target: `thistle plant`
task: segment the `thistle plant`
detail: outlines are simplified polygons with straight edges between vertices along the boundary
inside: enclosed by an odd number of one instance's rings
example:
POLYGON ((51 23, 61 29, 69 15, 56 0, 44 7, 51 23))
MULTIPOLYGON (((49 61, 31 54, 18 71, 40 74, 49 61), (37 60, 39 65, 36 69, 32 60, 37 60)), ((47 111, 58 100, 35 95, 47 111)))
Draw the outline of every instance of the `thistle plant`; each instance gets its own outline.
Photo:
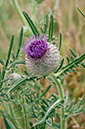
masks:
MULTIPOLYGON (((53 15, 50 15, 50 17, 46 16, 46 20, 47 19, 45 24, 44 29, 40 27, 40 32, 35 25, 35 24, 29 16, 25 11, 21 12, 20 8, 18 8, 17 4, 14 4, 15 0, 13 0, 12 3, 16 8, 19 13, 18 12, 19 18, 21 15, 21 20, 23 24, 27 27, 29 26, 32 32, 32 36, 28 35, 28 37, 27 41, 22 41, 24 36, 23 33, 23 26, 21 29, 18 43, 17 44, 17 49, 16 53, 13 53, 12 51, 14 40, 14 35, 12 35, 10 45, 6 62, 4 62, 1 58, 0 61, 1 66, 2 64, 2 68, 0 71, 0 103, 2 107, 2 109, 0 109, 0 116, 2 116, 6 127, 6 129, 54 129, 66 129, 67 127, 67 121, 69 117, 76 115, 82 112, 85 114, 85 105, 82 104, 83 98, 81 98, 79 102, 74 104, 74 100, 70 102, 69 103, 68 94, 64 94, 64 90, 63 86, 64 82, 64 77, 69 73, 76 72, 76 68, 78 68, 81 64, 85 69, 85 65, 83 61, 85 58, 85 53, 79 57, 78 56, 70 47, 70 51, 72 56, 68 57, 66 57, 67 62, 68 63, 64 64, 64 58, 60 56, 60 53, 62 41, 62 35, 63 34, 59 33, 59 43, 57 48, 56 45, 55 38, 53 35, 53 21, 54 23, 53 15), (46 79, 50 81, 50 84, 46 87, 44 91, 42 93, 42 86, 41 82, 42 78, 46 79), (53 93, 51 97, 47 95, 49 91, 54 85, 58 91, 58 95, 53 93), (23 58, 19 56, 22 48, 25 55, 23 58), (20 44, 24 42, 24 46, 20 44), (55 121, 55 117, 57 118, 57 122, 55 121), (19 71, 19 69, 22 69, 22 72, 19 71)), ((77 7, 77 8, 81 14, 85 17, 81 10, 77 7)))

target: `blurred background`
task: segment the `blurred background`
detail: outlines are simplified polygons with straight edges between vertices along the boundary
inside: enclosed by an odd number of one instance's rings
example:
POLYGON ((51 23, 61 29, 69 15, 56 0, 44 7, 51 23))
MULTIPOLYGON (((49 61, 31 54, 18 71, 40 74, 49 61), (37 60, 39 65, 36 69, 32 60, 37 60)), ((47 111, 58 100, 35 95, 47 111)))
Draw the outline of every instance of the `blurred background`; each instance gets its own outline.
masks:
MULTIPOLYGON (((79 56, 85 52, 85 20, 82 16, 78 11, 76 7, 77 6, 79 7, 81 11, 85 14, 85 0, 60 0, 57 8, 56 8, 53 17, 54 15, 54 34, 57 38, 57 40, 56 44, 58 45, 59 33, 60 31, 62 34, 62 38, 61 57, 71 56, 70 55, 69 47, 70 48, 72 48, 76 53, 79 56)), ((14 43, 13 50, 15 53, 17 45, 18 42, 17 42, 19 35, 20 29, 23 25, 20 20, 16 12, 11 4, 9 0, 0 0, 0 58, 1 58, 5 61, 6 59, 12 34, 14 34, 16 38, 14 43)), ((26 11, 28 14, 33 20, 36 24, 37 26, 38 28, 40 23, 42 26, 43 17, 47 16, 45 15, 51 13, 56 3, 56 0, 24 0, 22 1, 18 0, 19 4, 22 11, 26 11), (42 21, 37 25, 37 19, 39 22, 39 18, 42 21)), ((79 72, 75 73, 72 73, 68 75, 65 77, 65 81, 64 88, 69 91, 69 94, 71 101, 75 96, 76 98, 75 102, 79 100, 79 98, 84 97, 85 91, 85 70, 81 67, 77 70, 79 72)), ((82 112, 81 114, 76 116, 69 119, 68 120, 68 129, 85 129, 85 114, 84 116, 82 112)), ((2 117, 1 119, 0 117, 0 129, 5 129, 5 128, 2 117)), ((42 79, 42 84, 46 85, 46 80, 42 79)), ((84 98, 84 102, 85 104, 85 100, 84 98)), ((1 65, 0 67, 1 69, 1 65)))

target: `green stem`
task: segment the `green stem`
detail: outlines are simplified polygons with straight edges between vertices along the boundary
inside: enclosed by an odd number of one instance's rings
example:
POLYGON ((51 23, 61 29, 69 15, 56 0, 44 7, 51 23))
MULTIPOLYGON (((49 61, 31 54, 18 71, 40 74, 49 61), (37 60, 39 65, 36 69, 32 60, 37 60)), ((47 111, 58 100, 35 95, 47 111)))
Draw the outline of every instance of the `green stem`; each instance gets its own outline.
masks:
MULTIPOLYGON (((51 74, 51 75, 55 82, 58 88, 59 92, 60 98, 63 99, 64 95, 63 89, 59 81, 58 82, 58 78, 57 80, 54 74, 51 74)), ((61 109, 61 129, 65 129, 66 128, 65 125, 65 117, 64 119, 65 110, 63 106, 61 109)))
POLYGON ((13 109, 10 102, 9 102, 8 106, 9 104, 10 113, 12 117, 11 122, 12 120, 12 122, 16 128, 17 129, 22 129, 18 122, 15 118, 15 116, 13 110, 13 109), (14 119, 13 120, 13 118, 14 118, 14 119))
POLYGON ((25 107, 26 102, 25 101, 25 97, 26 96, 22 95, 22 107, 24 116, 25 128, 26 129, 28 129, 28 118, 26 110, 26 105, 25 107))
POLYGON ((22 129, 16 120, 15 121, 13 110, 11 105, 9 101, 9 103, 8 106, 9 104, 10 114, 9 113, 7 110, 7 108, 4 102, 2 102, 2 105, 4 109, 4 111, 8 118, 13 124, 16 128, 17 129, 22 129), (10 117, 12 116, 12 118, 10 117), (11 116, 10 115, 11 113, 11 116), (14 119, 13 120, 13 118, 14 118, 14 119))
POLYGON ((12 3, 18 15, 24 26, 27 26, 26 20, 25 19, 20 8, 18 3, 17 0, 12 0, 12 3))

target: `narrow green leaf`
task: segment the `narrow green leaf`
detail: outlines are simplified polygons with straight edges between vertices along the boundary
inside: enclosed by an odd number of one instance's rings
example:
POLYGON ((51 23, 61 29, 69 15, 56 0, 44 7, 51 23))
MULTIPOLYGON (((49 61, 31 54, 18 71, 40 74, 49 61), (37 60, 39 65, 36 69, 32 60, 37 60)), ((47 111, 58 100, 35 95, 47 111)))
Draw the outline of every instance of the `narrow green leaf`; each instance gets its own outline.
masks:
POLYGON ((85 63, 81 62, 80 63, 85 69, 85 63))
POLYGON ((46 24, 44 24, 44 33, 46 33, 48 26, 48 15, 46 15, 46 24))
POLYGON ((51 85, 49 85, 45 91, 41 94, 40 98, 46 94, 47 92, 51 87, 51 85))
POLYGON ((61 63, 59 67, 54 73, 56 73, 60 70, 63 65, 64 61, 64 57, 61 61, 61 63))
POLYGON ((45 114, 45 116, 39 121, 33 124, 33 126, 40 125, 44 123, 48 115, 51 111, 53 109, 61 102, 61 99, 59 99, 51 105, 45 114))
POLYGON ((56 113, 56 117, 57 117, 59 124, 60 122, 60 117, 58 113, 56 113))
MULTIPOLYGON (((30 126, 33 126, 32 122, 29 122, 30 126)), ((31 127, 31 129, 34 129, 34 127, 31 127)))
POLYGON ((72 69, 68 69, 68 70, 71 74, 73 72, 72 69))
POLYGON ((77 57, 76 53, 70 48, 70 51, 74 57, 77 57))
MULTIPOLYGON (((74 57, 78 57, 74 51, 70 48, 70 50, 74 57)), ((85 64, 82 62, 79 63, 85 68, 85 64)), ((78 67, 78 66, 77 65, 77 67, 78 67)))
POLYGON ((74 59, 71 55, 70 58, 73 62, 74 60, 74 59))
POLYGON ((28 23, 34 35, 37 35, 35 36, 39 35, 39 33, 33 22, 25 11, 22 12, 28 23))
POLYGON ((12 37, 9 50, 7 59, 6 64, 6 68, 8 65, 11 53, 12 47, 13 47, 14 35, 12 35, 12 37))
POLYGON ((84 111, 82 111, 85 116, 85 109, 82 110, 84 111))
POLYGON ((11 63, 9 67, 11 67, 9 68, 13 67, 18 64, 25 64, 25 61, 23 60, 16 60, 15 62, 11 63))
POLYGON ((81 99, 79 102, 77 109, 79 109, 81 105, 83 100, 81 99))
POLYGON ((43 103, 47 106, 49 106, 47 102, 45 101, 47 100, 41 99, 43 103))
POLYGON ((76 70, 74 69, 70 69, 73 71, 71 72, 76 72, 76 70))
POLYGON ((17 87, 18 89, 18 86, 26 81, 31 80, 32 80, 38 76, 28 76, 30 77, 27 76, 23 78, 22 78, 15 82, 12 86, 8 91, 9 92, 10 92, 16 89, 17 87))
POLYGON ((12 51, 12 58, 15 59, 15 55, 12 51))
MULTIPOLYGON (((1 75, 2 75, 0 78, 2 81, 4 79, 5 73, 5 66, 3 66, 3 70, 1 75)), ((0 88, 2 88, 3 82, 1 82, 0 88)))
POLYGON ((62 35, 63 34, 59 33, 59 46, 58 50, 60 51, 62 42, 62 35))
POLYGON ((68 57, 66 57, 67 62, 70 63, 70 61, 68 57))
POLYGON ((4 121, 6 128, 7 129, 11 129, 10 125, 9 124, 4 115, 3 116, 4 121))
POLYGON ((49 31, 49 39, 48 37, 49 41, 52 40, 53 34, 53 15, 50 16, 50 20, 49 31))
POLYGON ((53 11, 53 15, 56 10, 59 4, 59 0, 56 0, 55 7, 54 5, 53 11))
POLYGON ((67 110, 68 113, 71 109, 74 103, 74 102, 73 100, 70 104, 68 109, 67 110))
POLYGON ((75 111, 75 114, 82 112, 82 109, 75 111))
POLYGON ((58 124, 54 122, 53 121, 53 125, 55 128, 59 128, 60 129, 60 124, 58 124))
POLYGON ((40 28, 41 32, 44 33, 43 29, 42 28, 41 26, 40 28))
POLYGON ((78 11, 80 12, 83 17, 85 17, 85 14, 80 10, 78 6, 77 7, 78 11))
POLYGON ((1 93, 4 88, 1 88, 0 91, 1 93))
POLYGON ((4 64, 4 63, 2 59, 0 59, 0 62, 3 66, 4 64))
POLYGON ((18 47, 16 55, 16 59, 17 58, 19 54, 22 41, 23 33, 23 28, 21 28, 21 30, 19 40, 18 47))
POLYGON ((4 121, 6 129, 11 129, 11 128, 6 118, 5 117, 5 116, 2 111, 3 110, 0 110, 2 114, 4 121))
POLYGON ((0 82, 3 82, 1 83, 8 81, 9 79, 10 78, 6 78, 0 82))
POLYGON ((18 88, 18 86, 24 82, 29 78, 27 77, 20 79, 14 83, 10 89, 9 88, 8 92, 12 92, 13 91, 17 88, 18 88))
POLYGON ((67 70, 68 72, 70 68, 71 69, 75 66, 73 65, 77 65, 81 63, 85 58, 85 52, 81 57, 77 58, 73 61, 63 67, 62 68, 60 71, 55 74, 56 77, 60 77, 58 76, 63 75, 63 73, 67 72, 67 70))

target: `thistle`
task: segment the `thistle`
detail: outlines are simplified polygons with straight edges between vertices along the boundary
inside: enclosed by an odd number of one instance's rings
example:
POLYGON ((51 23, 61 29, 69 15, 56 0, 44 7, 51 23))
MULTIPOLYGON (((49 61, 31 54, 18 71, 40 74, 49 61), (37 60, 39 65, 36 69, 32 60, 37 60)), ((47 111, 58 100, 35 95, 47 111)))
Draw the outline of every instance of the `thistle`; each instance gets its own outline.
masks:
POLYGON ((42 39, 40 34, 39 36, 35 37, 34 35, 31 39, 30 37, 27 43, 26 42, 24 48, 26 55, 26 59, 25 57, 26 63, 26 65, 29 71, 36 75, 46 75, 53 71, 54 70, 55 70, 59 63, 60 58, 60 54, 57 47, 52 44, 49 42, 47 42, 47 37, 44 35, 42 39))

